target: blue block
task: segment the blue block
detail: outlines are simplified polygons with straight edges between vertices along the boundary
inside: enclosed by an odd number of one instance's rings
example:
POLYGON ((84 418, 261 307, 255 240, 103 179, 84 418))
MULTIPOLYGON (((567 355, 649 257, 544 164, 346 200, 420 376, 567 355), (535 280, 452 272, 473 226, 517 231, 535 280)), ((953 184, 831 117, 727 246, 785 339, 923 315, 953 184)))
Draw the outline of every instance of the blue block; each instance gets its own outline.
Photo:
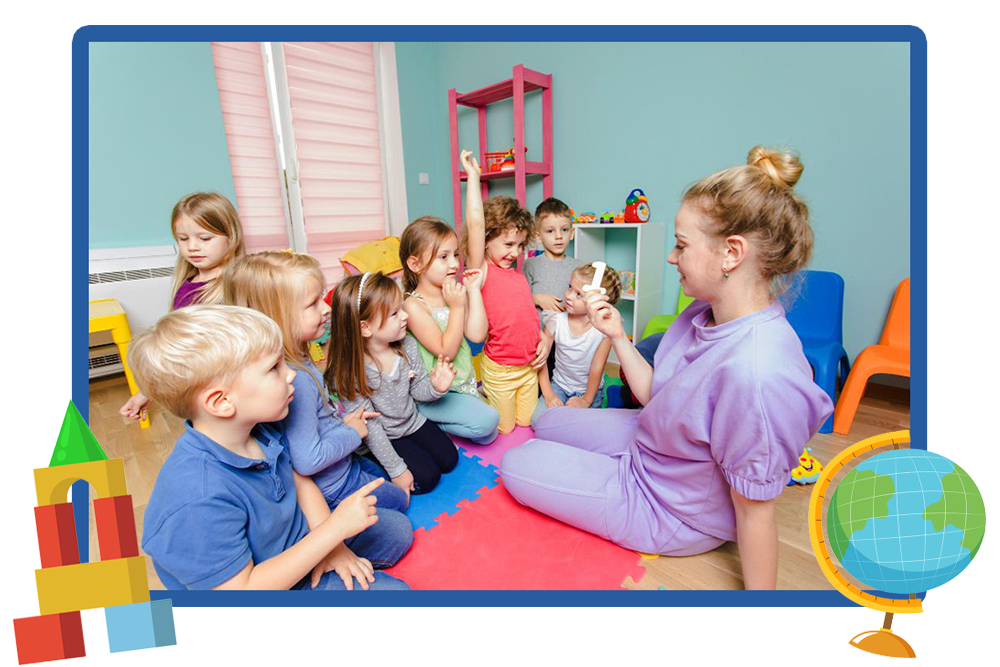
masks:
POLYGON ((171 599, 164 599, 134 604, 109 607, 105 608, 107 627, 111 652, 118 652, 174 645, 176 642, 171 599))
POLYGON ((498 484, 498 469, 492 465, 485 466, 479 463, 478 457, 470 456, 460 447, 459 463, 454 470, 442 475, 439 484, 429 493, 411 496, 409 507, 406 514, 416 530, 422 527, 427 531, 437 525, 436 518, 443 513, 453 515, 459 511, 457 504, 463 500, 473 501, 478 498, 478 491, 484 487, 493 488, 498 484))

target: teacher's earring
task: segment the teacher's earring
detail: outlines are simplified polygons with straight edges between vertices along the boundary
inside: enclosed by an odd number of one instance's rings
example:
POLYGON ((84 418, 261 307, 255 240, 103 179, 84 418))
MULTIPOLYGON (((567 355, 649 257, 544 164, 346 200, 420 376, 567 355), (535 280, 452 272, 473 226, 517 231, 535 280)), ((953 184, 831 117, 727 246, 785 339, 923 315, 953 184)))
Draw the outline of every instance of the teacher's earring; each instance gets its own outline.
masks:
POLYGON ((722 274, 724 279, 727 280, 728 280, 729 277, 729 273, 724 270, 723 270, 722 274))

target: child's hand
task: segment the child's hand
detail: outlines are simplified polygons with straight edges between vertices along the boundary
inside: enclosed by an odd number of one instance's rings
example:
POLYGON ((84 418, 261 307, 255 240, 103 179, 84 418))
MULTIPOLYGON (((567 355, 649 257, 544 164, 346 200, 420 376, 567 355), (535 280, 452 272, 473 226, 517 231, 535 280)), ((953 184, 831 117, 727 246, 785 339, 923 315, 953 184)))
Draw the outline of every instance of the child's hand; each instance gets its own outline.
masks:
POLYGON ((363 406, 343 418, 343 423, 348 426, 354 429, 362 439, 366 438, 368 434, 368 430, 366 424, 368 419, 381 416, 379 412, 371 412, 365 411, 363 406))
POLYGON ((480 166, 472 151, 463 149, 460 153, 460 159, 461 165, 465 172, 470 175, 481 176, 481 171, 480 166))
POLYGON ((539 370, 546 365, 548 356, 551 349, 552 341, 551 337, 546 331, 542 331, 539 342, 536 348, 536 356, 531 365, 534 370, 539 370))
POLYGON ((354 554, 345 544, 341 543, 323 560, 313 570, 311 580, 311 587, 315 588, 319 583, 322 577, 326 572, 335 571, 342 579, 347 590, 353 590, 353 579, 357 580, 363 590, 369 590, 369 584, 374 582, 374 569, 371 562, 354 554))
POLYGON ((553 394, 552 396, 548 397, 544 397, 545 403, 548 408, 552 408, 559 407, 564 405, 561 399, 557 396, 553 394))
POLYGON ((533 297, 535 305, 543 310, 558 311, 563 312, 565 308, 560 298, 554 295, 546 294, 537 294, 533 297))
POLYGON ((121 416, 134 420, 140 420, 145 418, 147 410, 151 400, 140 391, 134 395, 120 408, 119 413, 121 416))
POLYGON ((473 290, 477 291, 481 290, 483 282, 483 273, 481 269, 468 269, 464 271, 463 278, 464 276, 463 283, 467 290, 473 290))
POLYGON ((375 506, 378 498, 370 494, 386 480, 382 478, 377 478, 343 500, 331 514, 329 518, 321 524, 320 528, 329 525, 336 525, 346 532, 348 537, 352 537, 362 532, 377 522, 378 518, 375 506))
POLYGON ((590 291, 585 298, 589 320, 596 329, 614 341, 625 336, 620 312, 608 302, 608 296, 597 291, 590 291))
POLYGON ((456 371, 453 365, 442 355, 438 355, 438 363, 429 373, 432 387, 439 392, 446 392, 451 386, 456 375, 456 371))
POLYGON ((565 404, 567 406, 577 408, 589 408, 592 401, 590 402, 586 401, 584 397, 576 396, 568 399, 565 404))
POLYGON ((443 297, 449 308, 454 309, 464 307, 466 296, 466 289, 464 285, 458 282, 453 278, 447 278, 442 285, 443 297))
POLYGON ((412 491, 415 490, 415 485, 412 473, 409 469, 407 469, 398 476, 391 479, 391 483, 402 489, 406 492, 408 500, 412 491))

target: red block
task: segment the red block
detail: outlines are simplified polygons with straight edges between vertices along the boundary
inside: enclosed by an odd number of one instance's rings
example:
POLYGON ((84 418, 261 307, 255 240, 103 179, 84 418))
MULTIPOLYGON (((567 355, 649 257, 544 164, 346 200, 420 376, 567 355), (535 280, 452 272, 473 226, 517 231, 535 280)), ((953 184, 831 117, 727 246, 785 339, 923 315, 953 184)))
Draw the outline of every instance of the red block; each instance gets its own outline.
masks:
POLYGON ((13 619, 19 664, 24 664, 86 656, 80 611, 13 619))
POLYGON ((80 563, 74 520, 73 508, 70 502, 39 507, 35 508, 36 525, 42 568, 56 567, 80 563))
POLYGON ((94 500, 94 511, 96 522, 101 561, 107 560, 139 556, 139 551, 135 526, 132 501, 130 495, 122 495, 94 500))

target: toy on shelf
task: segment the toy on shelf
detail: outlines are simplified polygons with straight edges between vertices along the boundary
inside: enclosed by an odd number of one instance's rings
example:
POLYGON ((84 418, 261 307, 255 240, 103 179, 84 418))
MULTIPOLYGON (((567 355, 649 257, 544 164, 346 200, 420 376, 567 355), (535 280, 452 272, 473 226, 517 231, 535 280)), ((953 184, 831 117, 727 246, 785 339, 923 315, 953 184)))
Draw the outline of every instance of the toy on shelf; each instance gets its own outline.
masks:
POLYGON ((626 206, 624 212, 624 222, 629 223, 644 223, 650 221, 650 209, 647 198, 641 189, 636 188, 631 191, 626 201, 626 206))
POLYGON ((621 295, 624 297, 634 297, 636 290, 636 275, 635 271, 623 270, 618 271, 621 284, 621 295))
POLYGON ((597 222, 597 216, 592 212, 585 212, 578 215, 573 221, 579 224, 592 224, 597 222))
POLYGON ((613 224, 615 215, 613 211, 606 211, 601 215, 600 220, 600 224, 613 224))
POLYGON ((800 465, 793 469, 791 474, 791 478, 786 486, 791 486, 795 484, 799 484, 803 485, 815 483, 823 469, 823 465, 809 453, 812 451, 811 447, 805 447, 800 458, 800 465))
POLYGON ((624 211, 620 211, 615 214, 613 220, 614 224, 621 224, 625 222, 624 211))
MULTIPOLYGON (((485 173, 495 173, 514 170, 516 166, 515 161, 515 148, 511 146, 510 150, 502 151, 487 152, 484 154, 485 162, 485 173)), ((525 146, 524 152, 527 153, 527 146, 525 146)))

